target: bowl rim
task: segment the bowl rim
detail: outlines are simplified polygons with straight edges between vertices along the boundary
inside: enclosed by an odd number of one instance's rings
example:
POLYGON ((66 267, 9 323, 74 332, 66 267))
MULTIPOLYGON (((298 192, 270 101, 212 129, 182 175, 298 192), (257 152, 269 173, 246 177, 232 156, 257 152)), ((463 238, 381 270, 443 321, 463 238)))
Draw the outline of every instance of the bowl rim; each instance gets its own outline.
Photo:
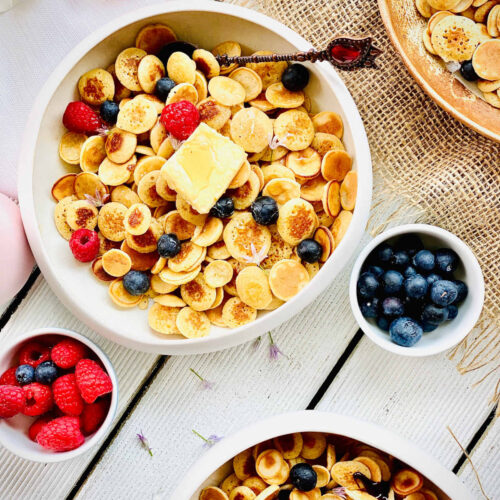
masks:
POLYGON ((102 440, 111 426, 116 414, 119 396, 118 379, 114 368, 110 360, 103 350, 95 343, 85 336, 72 330, 56 327, 45 327, 36 329, 24 334, 16 336, 2 348, 2 352, 5 353, 27 341, 41 336, 50 335, 59 335, 69 337, 78 340, 84 344, 100 359, 112 381, 113 385, 110 404, 107 415, 100 427, 95 434, 76 449, 64 452, 49 452, 29 450, 20 450, 10 445, 10 442, 3 440, 0 433, 0 444, 17 456, 32 461, 46 463, 62 462, 80 456, 102 440))
POLYGON ((337 434, 353 438, 379 449, 396 457, 422 474, 454 500, 467 500, 472 497, 457 476, 440 464, 435 458, 407 439, 392 431, 375 423, 349 416, 315 410, 304 410, 275 415, 253 423, 246 426, 218 442, 207 451, 189 468, 173 493, 172 497, 181 500, 190 500, 211 474, 237 454, 260 442, 282 435, 297 432, 323 432, 337 434))
POLYGON ((340 251, 324 265, 314 282, 309 284, 305 293, 300 293, 281 307, 250 323, 216 337, 210 336, 194 339, 160 339, 156 342, 146 343, 123 335, 115 328, 109 328, 92 317, 83 305, 76 302, 61 285, 51 264, 41 237, 32 195, 33 187, 32 177, 34 157, 39 128, 48 104, 60 82, 77 62, 92 48, 117 31, 129 25, 158 15, 179 12, 201 11, 245 19, 286 39, 301 50, 307 50, 312 47, 307 41, 282 24, 258 12, 239 6, 223 3, 194 0, 187 3, 175 0, 164 4, 156 4, 132 11, 111 21, 88 36, 73 49, 58 65, 40 91, 28 119, 23 138, 18 174, 18 190, 21 213, 27 236, 35 258, 46 280, 61 302, 77 317, 100 334, 124 346, 142 351, 174 355, 197 354, 226 349, 253 339, 263 332, 275 328, 301 310, 329 285, 340 270, 344 268, 353 253, 348 247, 354 248, 359 244, 368 220, 372 194, 372 162, 367 136, 358 110, 348 90, 329 62, 316 63, 325 82, 334 92, 356 139, 355 153, 358 170, 364 170, 358 181, 358 192, 363 194, 356 208, 348 231, 339 245, 340 251))
POLYGON ((352 311, 358 324, 363 331, 371 340, 384 349, 395 354, 412 357, 421 357, 435 355, 453 347, 463 340, 467 334, 471 331, 479 318, 483 307, 485 290, 483 273, 473 252, 462 240, 452 233, 437 226, 426 224, 405 224, 388 229, 377 236, 366 245, 356 259, 351 274, 349 285, 349 294, 352 311), (417 233, 439 237, 450 243, 450 246, 454 246, 462 261, 463 266, 471 273, 475 275, 479 282, 479 287, 471 297, 473 313, 461 321, 458 335, 454 336, 450 335, 449 341, 443 343, 442 347, 438 348, 430 346, 423 348, 415 346, 409 348, 398 345, 385 338, 381 337, 361 313, 357 297, 357 282, 361 268, 370 252, 379 244, 395 236, 409 233, 417 233))

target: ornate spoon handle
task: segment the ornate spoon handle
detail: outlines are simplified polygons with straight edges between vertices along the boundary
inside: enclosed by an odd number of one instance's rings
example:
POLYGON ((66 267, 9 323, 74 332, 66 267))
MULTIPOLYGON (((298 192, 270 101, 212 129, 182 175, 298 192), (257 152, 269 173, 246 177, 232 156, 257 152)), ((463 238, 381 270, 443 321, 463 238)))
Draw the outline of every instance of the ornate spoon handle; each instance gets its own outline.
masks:
POLYGON ((312 62, 321 61, 328 61, 337 68, 350 71, 359 68, 377 68, 375 59, 383 52, 374 45, 371 37, 364 38, 348 37, 341 36, 333 39, 324 50, 318 50, 312 49, 306 52, 300 52, 284 54, 240 56, 231 57, 226 54, 215 56, 221 66, 228 66, 234 63, 240 64, 268 62, 291 61, 297 61, 301 62, 308 61, 312 62))

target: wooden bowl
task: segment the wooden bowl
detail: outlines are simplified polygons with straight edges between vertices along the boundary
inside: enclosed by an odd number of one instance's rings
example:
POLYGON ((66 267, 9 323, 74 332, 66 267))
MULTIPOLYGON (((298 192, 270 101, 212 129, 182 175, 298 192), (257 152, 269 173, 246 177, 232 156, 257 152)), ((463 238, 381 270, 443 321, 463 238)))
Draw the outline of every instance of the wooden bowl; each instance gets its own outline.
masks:
POLYGON ((394 46, 401 56, 404 63, 414 78, 424 91, 441 107, 461 122, 481 134, 495 141, 500 143, 500 110, 493 107, 475 95, 451 74, 440 60, 426 51, 422 41, 422 33, 426 26, 426 20, 420 15, 416 9, 414 0, 378 0, 379 7, 383 21, 394 46))

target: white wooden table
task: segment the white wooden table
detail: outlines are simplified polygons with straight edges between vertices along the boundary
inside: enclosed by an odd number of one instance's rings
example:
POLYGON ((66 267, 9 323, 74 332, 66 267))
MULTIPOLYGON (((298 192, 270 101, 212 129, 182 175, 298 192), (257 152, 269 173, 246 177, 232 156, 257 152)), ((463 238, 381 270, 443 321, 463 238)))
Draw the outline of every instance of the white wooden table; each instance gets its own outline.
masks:
MULTIPOLYGON (((192 428, 204 435, 228 435, 242 426, 273 414, 305 408, 336 412, 369 420, 385 426, 413 441, 458 475, 470 490, 473 499, 482 498, 472 469, 446 429, 448 424, 471 455, 490 499, 499 498, 500 487, 499 452, 500 424, 492 419, 493 410, 487 403, 491 385, 471 387, 481 374, 460 376, 445 355, 422 359, 408 359, 389 354, 371 343, 359 330, 350 311, 347 288, 351 262, 332 286, 302 313, 273 331, 273 337, 287 356, 271 362, 268 353, 268 341, 265 337, 257 348, 251 343, 223 352, 190 357, 165 357, 131 351, 105 340, 80 322, 62 306, 36 270, 20 294, 0 311, 0 346, 9 338, 38 327, 55 326, 71 328, 91 337, 108 353, 117 371, 120 385, 119 412, 106 440, 82 457, 62 464, 38 464, 27 462, 0 448, 0 499, 48 499, 169 498, 174 487, 188 468, 203 452, 203 442, 192 434, 192 428), (139 444, 135 434, 141 431, 148 437, 155 456, 151 458, 139 444), (191 367, 216 384, 212 390, 203 390, 191 367)), ((1 63, 0 111, 3 125, 8 117, 13 129, 2 136, 2 142, 9 140, 7 160, 13 170, 22 126, 38 89, 60 58, 85 35, 118 14, 152 1, 86 0, 26 0, 0 18, 0 47, 13 49, 1 63)), ((374 222, 383 221, 386 214, 377 212, 374 222)), ((1 174, 0 190, 8 191, 14 184, 3 186, 1 174)))

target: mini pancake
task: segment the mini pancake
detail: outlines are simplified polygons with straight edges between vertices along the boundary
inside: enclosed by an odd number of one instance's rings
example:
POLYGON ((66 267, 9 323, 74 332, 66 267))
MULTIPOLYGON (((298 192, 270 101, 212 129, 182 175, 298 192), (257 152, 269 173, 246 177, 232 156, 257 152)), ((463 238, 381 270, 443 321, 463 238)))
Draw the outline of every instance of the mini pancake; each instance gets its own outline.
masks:
POLYGON ((156 154, 155 153, 152 147, 143 145, 137 145, 134 153, 146 156, 153 156, 156 154))
POLYGON ((67 217, 67 209, 69 205, 73 202, 77 200, 76 196, 71 195, 61 199, 54 208, 54 221, 57 229, 59 233, 64 239, 69 240, 73 231, 71 227, 68 225, 66 215, 67 217))
POLYGON ((181 244, 181 251, 176 255, 168 260, 168 268, 177 273, 182 272, 186 272, 200 265, 206 255, 206 248, 197 245, 189 241, 181 244))
POLYGON ((97 135, 88 138, 81 146, 79 164, 80 162, 80 168, 85 172, 90 172, 94 173, 98 171, 99 166, 106 157, 105 141, 104 137, 97 135))
POLYGON ((254 500, 256 497, 254 491, 248 487, 243 485, 239 485, 241 486, 237 486, 233 491, 232 490, 229 496, 229 500, 254 500))
POLYGON ((474 69, 479 76, 484 79, 493 81, 500 80, 500 39, 495 39, 482 42, 477 48, 472 58, 472 62, 474 69))
POLYGON ((139 271, 146 271, 151 269, 156 263, 159 257, 159 256, 156 250, 148 253, 141 253, 129 247, 125 240, 123 241, 120 247, 120 249, 129 255, 131 259, 132 263, 131 269, 139 271))
POLYGON ((251 264, 238 261, 232 257, 227 260, 233 269, 233 276, 231 280, 224 286, 224 291, 228 294, 234 296, 238 296, 236 288, 236 278, 240 271, 244 268, 251 264))
POLYGON ((166 258, 162 257, 159 257, 158 259, 152 267, 151 270, 151 274, 153 275, 157 275, 166 265, 166 258))
POLYGON ((128 187, 124 185, 120 185, 115 187, 111 193, 111 201, 119 203, 123 205, 127 208, 129 208, 134 204, 141 203, 139 196, 133 190, 128 187))
POLYGON ((276 263, 284 259, 288 259, 291 257, 293 249, 291 246, 282 239, 277 229, 276 224, 269 227, 271 235, 271 245, 266 258, 261 262, 260 266, 264 269, 270 269, 276 263))
POLYGON ((498 26, 500 25, 499 19, 500 9, 500 5, 495 5, 490 11, 488 15, 487 22, 487 30, 489 35, 494 38, 498 37, 500 34, 498 26))
POLYGON ((500 89, 500 79, 494 81, 482 80, 478 80, 477 85, 478 89, 483 92, 494 92, 500 89))
POLYGON ((345 177, 340 187, 340 199, 343 210, 354 210, 357 194, 357 172, 351 170, 345 177))
POLYGON ((339 114, 331 111, 323 111, 313 116, 312 121, 316 132, 321 132, 331 134, 337 136, 340 140, 343 135, 343 123, 342 119, 339 114))
POLYGON ((51 193, 53 197, 56 201, 60 201, 64 198, 74 195, 74 182, 77 174, 66 174, 59 178, 53 185, 51 189, 51 193))
POLYGON ((122 99, 119 103, 119 109, 121 110, 125 105, 126 104, 132 100, 131 98, 126 98, 122 99))
POLYGON ((199 500, 229 500, 228 494, 227 494, 221 489, 214 486, 210 486, 203 489, 200 494, 199 500))
POLYGON ((391 485, 395 493, 402 496, 406 496, 416 492, 420 490, 423 485, 423 477, 416 471, 409 469, 402 469, 395 474, 392 478, 391 485))
POLYGON ((485 2, 477 8, 474 14, 474 20, 478 23, 484 23, 486 22, 490 12, 497 3, 496 0, 490 0, 486 2, 485 2))
POLYGON ((185 220, 176 209, 173 211, 169 212, 165 218, 164 228, 165 234, 169 234, 173 233, 177 236, 179 240, 187 240, 191 238, 194 234, 195 230, 197 226, 185 220))
POLYGON ((123 86, 116 76, 115 66, 116 65, 112 64, 105 69, 112 75, 115 87, 114 101, 119 103, 122 99, 127 98, 131 95, 131 91, 127 88, 123 86))
POLYGON ((153 291, 159 294, 170 294, 178 288, 176 285, 172 285, 164 282, 159 276, 155 275, 154 274, 151 278, 151 287, 153 291))
POLYGON ((361 463, 367 466, 370 471, 371 481, 378 482, 382 481, 382 475, 381 470, 379 466, 375 461, 375 460, 369 457, 359 456, 361 457, 354 458, 353 460, 361 463))
POLYGON ((320 154, 310 147, 303 150, 290 152, 286 157, 286 166, 294 172, 294 174, 303 178, 313 178, 317 176, 321 169, 322 162, 320 154))
POLYGON ((265 147, 261 152, 248 154, 247 156, 247 160, 251 163, 257 162, 262 159, 262 157, 266 151, 268 147, 265 147))
POLYGON ((157 120, 157 114, 155 106, 148 100, 141 98, 134 98, 123 106, 119 111, 116 123, 117 127, 129 132, 136 134, 140 134, 151 130, 157 120))
POLYGON ((255 320, 257 316, 257 310, 246 304, 240 299, 237 297, 231 297, 224 305, 222 311, 222 319, 228 328, 237 328, 255 320))
POLYGON ((229 196, 233 199, 235 210, 242 210, 248 208, 255 200, 258 196, 260 189, 260 181, 257 175, 251 170, 248 180, 245 184, 240 187, 236 189, 229 189, 227 192, 229 196))
MULTIPOLYGON (((318 216, 319 224, 325 226, 329 227, 333 224, 334 218, 325 213, 323 210, 319 211, 316 210, 317 216, 318 216)), ((321 209, 322 207, 322 202, 321 204, 321 209)))
POLYGON ((223 228, 223 224, 222 220, 214 217, 208 217, 205 222, 204 226, 196 226, 194 233, 192 237, 192 242, 200 246, 207 247, 215 243, 222 236, 223 228))
POLYGON ((181 272, 178 273, 173 271, 166 266, 158 275, 164 282, 173 285, 181 285, 189 282, 195 278, 201 270, 201 266, 199 266, 191 271, 181 272))
POLYGON ((306 269, 300 263, 290 259, 284 259, 274 265, 271 269, 269 276, 269 284, 273 294, 278 298, 284 301, 288 301, 296 295, 306 286, 309 281, 309 275, 306 269))
POLYGON ((80 77, 78 84, 78 89, 82 101, 93 106, 99 106, 106 100, 113 100, 115 92, 115 86, 113 76, 106 70, 98 68, 89 71, 80 77))
POLYGON ((200 100, 197 106, 200 116, 200 121, 205 123, 216 130, 220 130, 227 122, 231 116, 231 110, 230 108, 219 103, 212 97, 211 97, 200 100))
MULTIPOLYGON (((214 56, 226 54, 231 57, 237 57, 241 56, 241 47, 239 43, 235 41, 226 41, 219 44, 212 49, 212 53, 214 56)), ((222 66, 220 70, 220 74, 226 74, 232 72, 238 65, 237 63, 233 63, 228 66, 222 66)))
POLYGON ((109 296, 116 305, 123 308, 131 308, 137 306, 140 302, 143 296, 134 296, 128 293, 124 287, 121 277, 111 282, 108 289, 109 296))
POLYGON ((268 113, 274 110, 276 108, 266 99, 265 94, 265 92, 261 92, 257 97, 249 101, 250 106, 256 108, 265 113, 268 113))
MULTIPOLYGON (((297 489, 293 489, 290 495, 289 500, 316 500, 323 499, 328 500, 328 495, 322 496, 320 488, 317 487, 307 492, 304 492, 297 489)), ((337 494, 332 497, 336 500, 337 494)), ((338 497, 339 499, 343 497, 338 497)))
MULTIPOLYGON (((272 62, 248 63, 246 66, 256 72, 260 76, 264 90, 268 88, 272 84, 280 82, 283 73, 288 66, 288 62, 282 61, 280 62, 272 62)), ((263 50, 252 53, 252 55, 272 55, 273 52, 263 50)))
POLYGON ((296 198, 300 198, 300 184, 293 180, 286 178, 277 178, 269 181, 265 186, 262 192, 263 196, 271 196, 279 205, 283 205, 289 201, 296 198))
POLYGON ((176 320, 176 325, 181 334, 188 338, 199 338, 209 335, 211 326, 207 315, 203 312, 197 311, 189 307, 185 307, 179 311, 176 320))
POLYGON ((114 277, 121 277, 130 271, 132 263, 130 256, 126 253, 121 250, 117 249, 112 249, 103 254, 102 259, 102 265, 107 274, 114 277))
POLYGON ((282 468, 285 463, 284 459, 282 455, 278 450, 274 449, 266 449, 260 453, 255 461, 255 468, 258 475, 268 482, 267 480, 275 477, 279 475, 282 468))
POLYGON ((318 224, 317 216, 312 205, 308 202, 302 199, 292 199, 279 208, 279 217, 277 223, 277 228, 282 239, 291 245, 295 246, 303 240, 310 237, 312 235, 318 224))
POLYGON ((424 46, 428 52, 434 55, 438 55, 437 54, 433 46, 432 47, 431 36, 426 29, 422 33, 422 39, 424 46))
POLYGON ((264 176, 260 167, 258 164, 251 164, 251 170, 257 177, 259 181, 259 193, 263 188, 265 183, 264 180, 264 176))
POLYGON ((324 188, 327 182, 320 176, 315 178, 308 181, 301 185, 300 196, 304 199, 310 202, 314 202, 321 201, 323 196, 324 188))
POLYGON ((115 70, 116 76, 122 85, 126 88, 132 91, 141 91, 142 89, 138 77, 138 68, 140 60, 148 54, 143 50, 135 47, 131 47, 121 51, 115 62, 115 70))
POLYGON ((198 94, 196 88, 193 84, 187 83, 182 83, 175 86, 169 93, 166 101, 166 105, 182 101, 187 101, 195 105, 196 105, 199 99, 198 94))
POLYGON ((150 253, 156 251, 157 247, 157 242, 162 233, 162 231, 158 224, 153 220, 152 221, 151 225, 146 232, 140 235, 133 235, 127 232, 125 240, 128 246, 133 249, 140 253, 150 253))
POLYGON ((212 245, 207 248, 207 256, 215 260, 221 259, 222 260, 227 259, 231 256, 229 252, 224 241, 218 241, 212 245))
POLYGON ((76 200, 69 204, 66 209, 66 220, 71 229, 75 230, 83 228, 93 230, 97 224, 98 210, 93 204, 86 200, 76 200))
POLYGON ((180 310, 178 307, 172 307, 164 306, 158 303, 154 303, 148 313, 148 325, 155 331, 167 335, 172 335, 181 334, 176 324, 176 319, 180 310))
POLYGON ((267 146, 273 133, 273 126, 271 121, 267 115, 261 111, 255 108, 244 108, 236 113, 231 122, 230 132, 232 140, 243 148, 247 152, 260 152, 267 146))
MULTIPOLYGON (((259 477, 257 476, 253 476, 243 481, 243 485, 251 489, 254 495, 259 495, 268 488, 268 484, 259 477)), ((273 485, 274 488, 278 488, 277 490, 279 493, 279 488, 277 485, 273 485)), ((266 497, 262 495, 260 500, 262 500, 266 497)), ((268 500, 271 500, 272 497, 268 496, 268 500)))
POLYGON ((323 454, 325 450, 327 445, 325 435, 319 432, 302 432, 303 442, 303 447, 301 452, 301 456, 307 460, 314 460, 319 458, 323 454))
POLYGON ((98 174, 99 178, 105 185, 112 186, 117 186, 126 182, 127 182, 131 174, 131 169, 128 167, 134 167, 138 159, 134 156, 126 163, 118 164, 113 162, 108 158, 104 159, 99 167, 98 174))
POLYGON ((152 156, 150 157, 145 157, 141 158, 137 164, 133 172, 133 176, 134 182, 138 185, 144 176, 149 173, 155 171, 159 171, 165 163, 165 159, 160 156, 152 156))
POLYGON ((264 309, 272 300, 272 295, 267 276, 263 270, 256 266, 248 266, 241 271, 236 278, 236 288, 240 299, 248 305, 256 309, 264 309))
POLYGON ((201 71, 197 70, 195 74, 195 81, 193 85, 197 91, 198 98, 198 102, 203 100, 207 98, 208 94, 208 86, 207 79, 201 71))
POLYGON ((137 137, 135 134, 121 130, 117 128, 113 128, 106 137, 105 146, 106 154, 110 161, 121 165, 131 159, 135 152, 137 145, 137 137))
POLYGON ((433 8, 437 10, 443 11, 456 7, 460 1, 461 0, 427 0, 428 4, 433 8))
POLYGON ((137 203, 128 208, 124 216, 124 228, 126 232, 132 235, 142 235, 150 228, 152 219, 150 210, 148 206, 142 203, 137 203))
POLYGON ((332 234, 328 228, 324 226, 319 226, 316 230, 314 234, 314 238, 321 246, 323 250, 319 260, 323 263, 326 261, 333 251, 335 247, 335 242, 334 238, 332 234))
POLYGON ((370 472, 367 466, 359 462, 351 461, 339 461, 333 465, 331 472, 331 476, 340 486, 355 490, 360 489, 361 485, 361 481, 359 484, 353 476, 357 471, 369 478, 371 477, 370 472))
POLYGON ((100 232, 98 232, 99 244, 99 250, 98 255, 101 256, 108 251, 115 248, 120 249, 121 245, 121 242, 119 242, 113 241, 107 238, 100 232))
POLYGON ((323 157, 328 151, 333 150, 345 150, 344 146, 341 141, 338 137, 332 134, 317 132, 314 136, 311 146, 314 149, 323 157))
POLYGON ((182 52, 174 52, 169 58, 167 62, 167 74, 176 84, 183 83, 187 83, 194 84, 195 80, 196 63, 187 55, 182 52))
POLYGON ((335 181, 329 181, 324 188, 322 200, 323 208, 326 214, 332 217, 336 217, 341 209, 340 184, 335 181))
POLYGON ((160 145, 157 152, 157 155, 164 158, 164 159, 168 159, 175 151, 171 142, 169 138, 167 136, 160 145))
POLYGON ((317 478, 316 488, 322 488, 326 486, 329 482, 330 480, 330 474, 329 470, 325 467, 321 465, 317 464, 316 464, 312 466, 314 471, 316 472, 317 478))
POLYGON ((214 302, 210 307, 210 309, 216 308, 217 307, 223 303, 224 297, 225 296, 223 287, 218 287, 214 290, 216 290, 216 298, 214 302))
POLYGON ((264 184, 267 184, 270 180, 278 178, 287 178, 295 181, 295 175, 292 170, 280 163, 276 162, 269 165, 265 165, 260 168, 262 172, 264 177, 264 184))
POLYGON ((80 156, 83 145, 86 141, 87 137, 85 134, 73 132, 66 132, 62 137, 59 144, 59 155, 64 162, 74 165, 78 165, 80 162, 80 156))
MULTIPOLYGON (((276 146, 278 147, 269 147, 271 146, 266 147, 260 159, 261 161, 270 162, 277 162, 286 156, 289 151, 287 148, 281 145, 276 146)), ((273 136, 272 140, 276 139, 273 136)))
POLYGON ((229 222, 224 229, 223 236, 226 246, 231 255, 238 261, 247 263, 254 258, 252 252, 253 248, 258 255, 266 256, 271 244, 271 236, 269 231, 265 226, 261 226, 256 223, 249 212, 243 212, 235 215, 229 222))
POLYGON ((303 265, 307 271, 309 275, 310 280, 312 280, 320 270, 320 265, 318 262, 310 263, 306 262, 302 262, 303 265))
POLYGON ((221 104, 227 106, 233 106, 244 102, 246 95, 245 88, 235 80, 224 76, 216 76, 208 81, 208 88, 209 94, 221 104))
POLYGON ((156 189, 157 181, 160 175, 160 170, 155 170, 150 172, 143 176, 139 183, 137 192, 142 202, 146 204, 150 207, 158 207, 166 204, 167 202, 164 198, 159 195, 156 189))
POLYGON ((344 151, 340 150, 328 151, 323 157, 321 164, 321 174, 326 181, 336 180, 334 181, 342 181, 346 175, 352 168, 352 157, 344 151))
POLYGON ((304 93, 301 91, 291 91, 285 88, 281 82, 272 84, 268 87, 265 94, 267 101, 271 103, 273 106, 281 108, 295 108, 302 105, 304 101, 304 93))
POLYGON ((161 100, 156 96, 152 94, 142 93, 135 96, 135 98, 139 99, 143 99, 152 104, 155 108, 158 115, 160 115, 165 105, 164 101, 161 100))
POLYGON ((313 140, 315 135, 313 125, 311 120, 307 114, 301 111, 293 110, 289 110, 279 115, 274 122, 274 133, 278 138, 280 143, 292 151, 298 151, 307 148, 313 140))
POLYGON ((182 299, 177 296, 173 294, 162 294, 154 297, 153 301, 163 306, 179 308, 185 307, 186 303, 182 299))
POLYGON ((278 298, 273 296, 273 298, 272 300, 263 310, 271 311, 276 309, 285 303, 285 302, 278 298))
POLYGON ((440 21, 432 31, 431 40, 432 45, 437 54, 445 61, 465 61, 471 59, 477 46, 480 41, 479 31, 475 22, 463 16, 447 16, 440 21))
POLYGON ((178 211, 182 218, 191 223, 197 225, 203 225, 207 217, 207 214, 201 214, 194 209, 188 202, 179 196, 177 196, 176 201, 176 207, 178 211))
POLYGON ((422 16, 426 18, 430 18, 432 14, 433 10, 432 9, 427 1, 428 0, 416 0, 415 3, 416 7, 418 11, 422 16))
POLYGON ((163 46, 171 42, 176 41, 176 35, 170 27, 164 24, 158 23, 157 23, 144 26, 137 35, 135 42, 136 47, 145 51, 149 54, 157 54, 163 46))
POLYGON ((482 94, 484 98, 487 103, 496 108, 500 108, 500 97, 498 93, 496 92, 486 92, 482 94))
POLYGON ((114 280, 115 278, 107 273, 103 268, 102 263, 102 257, 99 257, 93 261, 91 266, 94 276, 99 280, 105 282, 109 282, 114 280))
POLYGON ((217 60, 214 55, 210 52, 204 49, 197 49, 192 53, 192 58, 196 65, 197 69, 203 73, 206 77, 208 79, 214 78, 220 74, 220 66, 217 60))
POLYGON ((222 311, 225 304, 226 300, 223 299, 221 303, 216 307, 210 309, 205 312, 205 313, 212 324, 216 326, 226 328, 227 326, 224 322, 222 318, 222 311))
POLYGON ((444 10, 446 11, 439 11, 434 13, 429 20, 427 26, 426 30, 430 36, 431 34, 432 36, 432 32, 437 24, 443 19, 446 17, 453 15, 451 12, 444 10))
POLYGON ((245 161, 227 188, 232 189, 238 188, 244 185, 248 180, 250 176, 252 169, 249 162, 245 161))
POLYGON ((98 226, 100 231, 104 237, 112 241, 121 242, 125 237, 125 232, 124 219, 127 212, 127 208, 123 204, 115 202, 111 202, 104 205, 99 212, 98 217, 98 226))
POLYGON ((157 177, 156 184, 156 190, 158 195, 162 198, 167 201, 171 201, 172 202, 176 200, 177 193, 172 189, 171 189, 165 176, 165 175, 161 174, 157 177))
POLYGON ((210 309, 216 299, 216 290, 206 283, 203 273, 199 273, 193 280, 185 284, 181 285, 180 290, 182 299, 193 309, 197 311, 204 311, 210 309))
POLYGON ((204 270, 204 275, 206 283, 211 287, 216 288, 221 287, 225 285, 230 282, 233 276, 233 269, 231 265, 227 261, 223 260, 215 260, 209 263, 204 270))
POLYGON ((260 76, 256 72, 251 69, 247 67, 241 67, 236 69, 229 74, 229 78, 231 78, 238 82, 245 90, 245 96, 244 103, 256 98, 262 91, 262 82, 260 76))
POLYGON ((141 59, 138 66, 138 72, 137 74, 139 83, 144 91, 150 94, 154 92, 157 80, 165 76, 165 68, 163 63, 159 58, 154 55, 149 54, 141 59))

